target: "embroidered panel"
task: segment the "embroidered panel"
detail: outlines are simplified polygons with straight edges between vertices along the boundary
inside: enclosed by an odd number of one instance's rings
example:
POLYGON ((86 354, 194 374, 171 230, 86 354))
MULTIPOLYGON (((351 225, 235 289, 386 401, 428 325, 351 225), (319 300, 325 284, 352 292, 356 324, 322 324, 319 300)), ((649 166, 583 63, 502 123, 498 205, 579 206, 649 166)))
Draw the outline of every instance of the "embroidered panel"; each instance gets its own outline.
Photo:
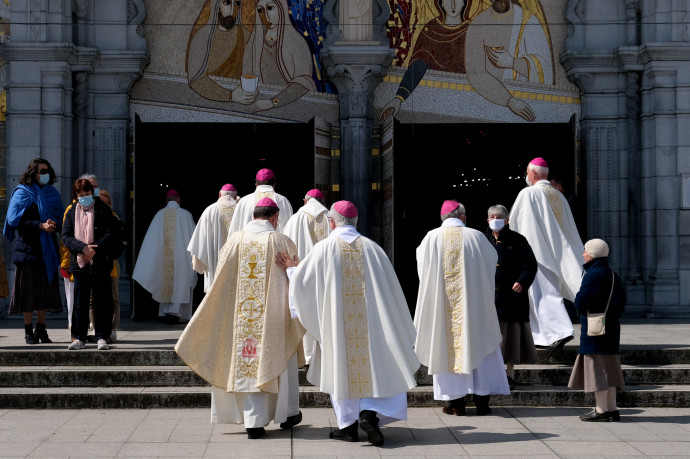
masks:
POLYGON ((230 207, 220 206, 221 235, 221 240, 224 241, 227 239, 228 232, 234 213, 236 206, 230 207))
POLYGON ((542 186, 542 190, 543 190, 546 196, 549 203, 551 209, 558 223, 560 228, 563 229, 563 204, 560 191, 557 190, 551 186, 542 186))
POLYGON ((326 212, 322 213, 316 218, 309 214, 307 214, 307 219, 310 236, 314 244, 326 238, 327 235, 328 221, 326 212))
POLYGON ((255 199, 254 203, 256 206, 256 203, 262 199, 266 197, 267 197, 275 201, 275 192, 271 191, 265 191, 263 192, 255 192, 254 195, 255 199))
POLYGON ((459 373, 463 372, 463 354, 464 350, 463 341, 464 291, 464 279, 462 267, 464 262, 463 257, 463 227, 444 227, 443 232, 443 271, 445 287, 447 297, 446 310, 446 335, 448 354, 448 372, 459 373))
POLYGON ((175 265, 175 246, 176 226, 177 209, 167 209, 164 211, 163 240, 163 279, 162 294, 160 302, 165 303, 171 303, 174 289, 175 265))
POLYGON ((358 238, 352 245, 338 238, 341 254, 341 260, 343 295, 344 330, 346 338, 346 355, 348 367, 349 398, 355 398, 372 397, 371 363, 369 353, 368 328, 368 322, 365 291, 365 284, 364 261, 361 246, 361 242, 358 238))
POLYGON ((233 390, 238 392, 255 390, 263 333, 267 280, 268 276, 267 259, 267 242, 250 238, 245 234, 241 245, 234 333, 235 353, 233 375, 234 375, 233 390))

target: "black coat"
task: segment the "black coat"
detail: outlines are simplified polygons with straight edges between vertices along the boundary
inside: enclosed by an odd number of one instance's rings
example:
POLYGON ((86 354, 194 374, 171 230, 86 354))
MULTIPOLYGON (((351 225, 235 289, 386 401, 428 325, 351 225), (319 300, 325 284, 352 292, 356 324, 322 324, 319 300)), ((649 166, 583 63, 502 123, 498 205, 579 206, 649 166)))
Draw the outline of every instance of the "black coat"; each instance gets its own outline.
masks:
MULTIPOLYGON (((38 207, 34 202, 26 210, 22 216, 15 233, 13 259, 13 264, 43 260, 42 248, 40 238, 41 229, 39 229, 39 225, 41 223, 38 207)), ((55 232, 50 234, 57 254, 58 245, 56 233, 61 231, 61 221, 56 221, 57 228, 55 232)))
POLYGON ((492 230, 488 228, 484 234, 497 251, 498 257, 495 278, 495 303, 499 320, 509 322, 529 322, 529 303, 528 290, 535 278, 537 271, 537 261, 529 244, 525 237, 518 233, 513 231, 507 225, 499 233, 498 241, 494 238, 492 230), (517 281, 523 288, 520 293, 516 293, 512 288, 517 281))
MULTIPOLYGON (((93 273, 106 273, 108 276, 113 266, 113 259, 112 254, 118 250, 121 243, 120 236, 115 227, 116 219, 113 215, 111 209, 98 198, 94 198, 94 205, 95 216, 94 223, 94 244, 99 246, 95 249, 96 253, 91 268, 93 273)), ((76 239, 74 232, 75 210, 78 204, 74 203, 68 211, 65 216, 63 227, 62 237, 64 245, 70 250, 70 271, 75 272, 82 271, 77 262, 77 254, 82 253, 85 243, 76 239)))
POLYGON ((581 286, 575 298, 574 305, 580 315, 581 328, 580 347, 579 354, 618 354, 620 339, 620 317, 624 309, 625 295, 620 279, 617 275, 612 276, 612 271, 608 266, 608 258, 596 258, 584 265, 586 272, 582 280, 581 286), (605 334, 601 336, 588 336, 587 312, 598 313, 604 312, 610 295, 611 299, 605 320, 605 334), (613 278, 616 281, 611 294, 613 278))

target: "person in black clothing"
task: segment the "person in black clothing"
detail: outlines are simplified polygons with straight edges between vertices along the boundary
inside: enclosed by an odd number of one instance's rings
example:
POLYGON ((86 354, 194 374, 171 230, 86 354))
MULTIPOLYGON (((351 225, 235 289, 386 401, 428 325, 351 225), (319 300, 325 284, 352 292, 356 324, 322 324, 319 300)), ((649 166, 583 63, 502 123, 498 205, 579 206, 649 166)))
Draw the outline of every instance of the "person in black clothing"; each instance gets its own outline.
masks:
POLYGON ((8 208, 3 233, 10 242, 14 241, 13 262, 16 266, 15 277, 10 306, 10 314, 23 313, 25 326, 25 340, 27 344, 51 343, 46 330, 46 311, 59 314, 62 310, 57 273, 59 268, 58 245, 56 233, 61 231, 62 214, 65 210, 59 193, 52 185, 55 181, 55 172, 47 159, 35 158, 30 163, 12 194, 8 208), (33 311, 37 316, 36 331, 33 330, 33 311))
POLYGON ((616 405, 616 391, 625 389, 620 357, 620 318, 624 310, 625 294, 620 278, 608 267, 609 248, 605 241, 593 238, 584 245, 585 274, 582 280, 581 286, 575 298, 574 304, 580 315, 581 327, 580 346, 568 387, 595 393, 596 406, 594 410, 580 416, 581 421, 596 422, 620 421, 620 413, 616 405), (605 334, 598 336, 588 336, 587 313, 605 313, 605 334))
POLYGON ((111 333, 113 309, 110 275, 113 265, 112 253, 119 248, 119 235, 114 227, 114 217, 110 208, 99 199, 93 199, 94 188, 88 179, 77 179, 72 187, 72 197, 77 201, 65 215, 62 238, 64 244, 70 251, 70 272, 74 274, 75 302, 74 309, 73 330, 76 329, 74 341, 67 348, 71 350, 85 349, 89 319, 89 303, 91 291, 93 290, 93 303, 95 311, 95 337, 100 351, 109 349, 106 341, 111 333))
POLYGON ((514 364, 536 363, 537 355, 529 323, 529 303, 528 290, 534 280, 537 270, 537 263, 532 250, 525 237, 507 227, 509 222, 507 209, 501 205, 495 205, 488 209, 488 227, 485 234, 490 243, 497 249, 498 257, 495 278, 495 303, 502 336, 501 351, 503 355, 510 388, 512 391, 515 387, 514 372, 514 364))

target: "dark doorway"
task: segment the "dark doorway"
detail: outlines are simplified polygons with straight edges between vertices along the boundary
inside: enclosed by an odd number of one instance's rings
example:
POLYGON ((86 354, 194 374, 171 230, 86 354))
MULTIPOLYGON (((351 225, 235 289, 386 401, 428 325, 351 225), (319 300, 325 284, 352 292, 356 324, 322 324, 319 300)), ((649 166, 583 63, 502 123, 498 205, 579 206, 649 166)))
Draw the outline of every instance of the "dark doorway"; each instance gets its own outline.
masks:
MULTIPOLYGON (((256 172, 262 168, 271 168, 276 174, 276 191, 288 198, 295 210, 301 206, 304 193, 314 185, 314 127, 309 123, 136 123, 136 134, 134 184, 135 196, 134 225, 134 254, 135 260, 149 225, 157 211, 165 206, 165 194, 171 188, 180 191, 182 209, 189 210, 196 222, 205 208, 217 199, 220 188, 226 183, 233 183, 242 197, 253 192, 256 172)), ((137 320, 157 318, 158 305, 138 283, 134 288, 133 306, 137 320)), ((195 309, 203 297, 203 280, 200 276, 194 295, 195 309)))
MULTIPOLYGON (((394 159, 395 257, 395 269, 404 290, 410 309, 414 313, 418 287, 415 257, 415 250, 429 230, 440 227, 440 209, 444 200, 456 199, 465 206, 467 214, 467 226, 483 232, 487 227, 487 210, 491 205, 501 204, 510 209, 519 191, 525 187, 524 173, 530 160, 541 155, 548 163, 551 175, 557 175, 563 183, 568 196, 575 188, 575 157, 573 133, 570 124, 464 124, 456 125, 404 124, 396 122, 394 135, 395 155, 394 159)), ((576 219, 585 217, 576 215, 576 219)))

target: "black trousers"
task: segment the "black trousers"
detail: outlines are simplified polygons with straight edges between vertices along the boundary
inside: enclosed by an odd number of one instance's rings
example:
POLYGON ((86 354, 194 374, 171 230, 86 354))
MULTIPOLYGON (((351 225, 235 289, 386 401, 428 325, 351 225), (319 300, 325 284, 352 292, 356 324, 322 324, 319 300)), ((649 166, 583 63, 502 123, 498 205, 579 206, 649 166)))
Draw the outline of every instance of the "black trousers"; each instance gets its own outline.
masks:
POLYGON ((73 271, 75 303, 73 313, 73 332, 78 340, 86 342, 89 320, 89 313, 90 297, 93 289, 94 325, 96 340, 109 338, 112 330, 113 305, 112 296, 112 285, 109 271, 94 270, 91 264, 87 264, 82 271, 73 271))

